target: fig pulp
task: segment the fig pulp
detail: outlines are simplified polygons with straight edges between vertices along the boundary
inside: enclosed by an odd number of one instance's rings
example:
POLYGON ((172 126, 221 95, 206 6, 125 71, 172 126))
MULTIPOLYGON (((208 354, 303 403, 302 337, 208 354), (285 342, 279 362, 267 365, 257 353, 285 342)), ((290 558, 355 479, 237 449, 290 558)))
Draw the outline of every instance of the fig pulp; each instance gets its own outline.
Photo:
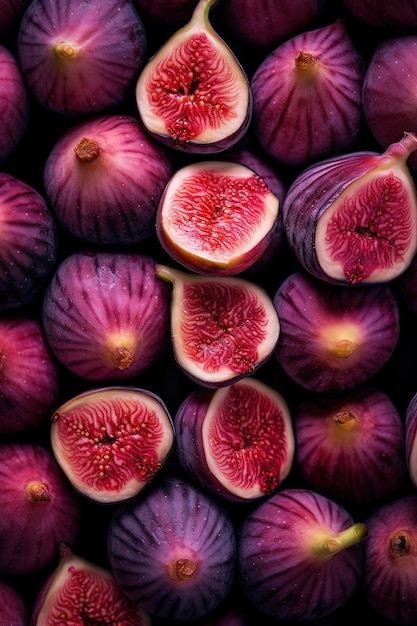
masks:
POLYGON ((248 80, 240 64, 229 47, 219 36, 209 21, 209 12, 216 0, 199 0, 188 23, 177 30, 145 65, 138 79, 136 89, 136 99, 139 115, 147 131, 159 140, 178 150, 198 153, 219 152, 235 144, 247 132, 252 114, 252 96, 248 80))
POLYGON ((130 387, 109 387, 88 391, 75 396, 57 409, 52 415, 51 440, 53 453, 61 468, 71 483, 79 492, 97 502, 104 503, 114 503, 133 497, 146 485, 160 469, 172 447, 174 438, 172 422, 167 409, 159 397, 146 390, 130 387))
POLYGON ((251 281, 238 277, 216 277, 191 274, 157 263, 155 270, 158 277, 172 283, 171 326, 171 336, 174 353, 177 363, 190 378, 206 387, 222 387, 253 373, 272 355, 278 341, 280 326, 278 316, 273 303, 266 291, 251 281))
POLYGON ((361 152, 351 153, 331 158, 311 165, 295 178, 286 195, 282 206, 284 226, 289 244, 300 262, 310 273, 323 280, 342 285, 352 285, 387 282, 399 276, 409 265, 417 250, 417 204, 416 189, 407 164, 407 159, 417 148, 417 136, 412 133, 405 133, 401 140, 389 146, 384 153, 361 152))
POLYGON ((294 453, 294 438, 291 418, 288 406, 282 395, 259 380, 249 377, 217 390, 195 389, 181 404, 175 418, 177 456, 181 465, 194 481, 204 489, 227 500, 246 501, 269 496, 276 491, 291 470, 294 453))
POLYGON ((158 207, 156 227, 159 241, 170 256, 185 267, 197 273, 219 275, 233 275, 244 271, 252 266, 268 248, 272 241, 278 217, 279 201, 261 177, 243 164, 226 161, 205 161, 185 166, 177 170, 166 186, 158 207))

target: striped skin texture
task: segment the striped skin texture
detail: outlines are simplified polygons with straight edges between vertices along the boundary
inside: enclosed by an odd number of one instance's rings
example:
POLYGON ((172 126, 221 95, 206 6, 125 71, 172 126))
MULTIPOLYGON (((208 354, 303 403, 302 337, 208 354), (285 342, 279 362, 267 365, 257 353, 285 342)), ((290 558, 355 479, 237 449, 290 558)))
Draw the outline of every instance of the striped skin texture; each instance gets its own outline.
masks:
POLYGON ((4 161, 15 149, 19 143, 28 125, 30 112, 30 104, 28 94, 16 58, 4 47, 0 45, 0 162, 4 161))

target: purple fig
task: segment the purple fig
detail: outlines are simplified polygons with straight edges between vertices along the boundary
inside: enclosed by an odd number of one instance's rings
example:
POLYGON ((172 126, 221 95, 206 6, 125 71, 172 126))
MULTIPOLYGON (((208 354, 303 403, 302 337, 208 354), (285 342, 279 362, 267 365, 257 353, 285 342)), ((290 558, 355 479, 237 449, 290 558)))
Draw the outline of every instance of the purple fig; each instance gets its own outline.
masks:
POLYGON ((140 13, 158 23, 173 25, 173 23, 178 23, 188 21, 191 17, 194 10, 197 4, 198 0, 133 0, 133 4, 136 6, 140 13))
POLYGON ((283 163, 299 166, 349 149, 358 143, 362 126, 361 94, 365 64, 351 40, 343 22, 339 21, 317 29, 304 32, 284 42, 268 55, 258 67, 251 81, 254 105, 253 122, 256 137, 268 154, 283 163))
POLYGON ((417 487, 417 393, 413 395, 413 396, 407 406, 405 417, 405 456, 409 477, 413 486, 417 487))
POLYGON ((280 336, 275 352, 276 359, 289 376, 301 386, 312 391, 331 392, 348 390, 365 383, 388 362, 398 342, 400 330, 400 319, 398 303, 389 285, 379 284, 364 286, 353 289, 324 282, 300 270, 288 276, 280 285, 273 299, 280 322, 280 336))
POLYGON ((3 172, 0 176, 0 220, 1 224, 0 241, 0 307, 1 311, 20 309, 24 306, 32 303, 41 293, 54 268, 58 250, 57 230, 56 225, 45 199, 32 187, 22 180, 3 172))
POLYGON ((368 532, 364 545, 363 584, 363 594, 369 606, 381 617, 387 619, 389 623, 402 624, 415 624, 417 620, 417 597, 415 591, 415 585, 417 566, 417 495, 406 495, 388 501, 372 512, 366 521, 368 532))
POLYGON ((321 494, 303 488, 292 488, 278 492, 259 505, 243 519, 237 535, 237 568, 240 585, 245 595, 258 610, 279 620, 309 621, 323 617, 344 605, 358 588, 362 572, 362 541, 366 533, 365 524, 354 521, 349 513, 339 504, 321 494))
POLYGON ((417 255, 415 255, 407 269, 394 281, 394 286, 399 298, 406 308, 413 313, 417 313, 417 255))
POLYGON ((175 417, 177 458, 186 472, 200 487, 215 495, 229 500, 241 502, 268 496, 275 492, 288 475, 292 467, 294 452, 294 437, 291 417, 287 403, 281 394, 258 379, 248 377, 218 390, 194 389, 181 405, 175 417))
POLYGON ((44 188, 52 211, 62 226, 74 236, 88 242, 102 244, 129 244, 141 241, 155 234, 155 218, 159 200, 172 171, 171 160, 162 146, 153 141, 134 118, 124 115, 109 114, 80 122, 60 137, 47 158, 44 171, 44 188))
POLYGON ((246 74, 232 51, 214 29, 209 21, 209 12, 216 0, 199 0, 189 21, 169 38, 145 65, 137 81, 136 98, 139 115, 147 131, 159 140, 178 150, 196 153, 215 153, 229 148, 244 136, 249 126, 252 114, 252 95, 246 74))
POLYGON ((177 363, 190 378, 206 387, 219 387, 228 385, 243 377, 252 374, 272 355, 278 340, 280 328, 279 320, 273 303, 267 292, 251 281, 235 276, 217 277, 186 273, 180 270, 158 263, 155 270, 158 277, 172 284, 171 325, 171 336, 174 353, 177 363))
POLYGON ((89 561, 73 553, 69 547, 61 544, 59 552, 59 563, 43 585, 37 597, 32 615, 31 626, 60 626, 64 623, 97 624, 104 626, 118 625, 129 626, 151 626, 151 621, 149 616, 142 608, 131 601, 120 588, 110 570, 89 561))
POLYGON ((169 343, 169 316, 170 296, 169 287, 155 277, 155 262, 151 257, 137 253, 125 253, 98 251, 79 251, 67 256, 57 268, 45 291, 42 306, 42 322, 47 343, 58 360, 69 370, 78 376, 91 380, 129 379, 143 372, 164 353, 169 343))
POLYGON ((404 0, 400 3, 395 3, 394 0, 342 0, 352 14, 367 25, 379 27, 406 27, 408 28, 417 26, 417 4, 416 0, 404 0))
POLYGON ((32 0, 20 20, 18 36, 18 57, 22 73, 31 95, 46 109, 66 115, 80 115, 98 112, 120 104, 125 100, 140 71, 145 59, 146 45, 146 35, 142 21, 130 0, 98 0, 94 2, 80 2, 76 0, 32 0))
POLYGON ((114 576, 121 588, 134 602, 155 617, 181 622, 199 619, 213 610, 225 599, 231 588, 235 570, 236 546, 234 528, 228 515, 221 505, 198 489, 182 479, 168 477, 140 498, 118 506, 110 523, 108 538, 108 555, 114 576))
POLYGON ((46 344, 39 320, 32 318, 18 316, 0 319, 0 434, 13 434, 32 431, 44 424, 57 399, 60 388, 60 381, 57 369, 46 344))
POLYGON ((0 44, 0 163, 11 155, 20 142, 29 122, 30 110, 30 103, 29 98, 17 60, 11 52, 0 44))
POLYGON ((16 588, 14 583, 10 583, 5 580, 0 580, 0 622, 1 626, 28 626, 29 622, 29 617, 28 606, 22 593, 16 588))
POLYGON ((108 387, 86 391, 72 398, 55 410, 52 416, 51 443, 55 458, 70 482, 77 491, 96 502, 103 503, 119 502, 133 497, 141 491, 160 469, 172 448, 174 439, 173 425, 167 408, 159 397, 146 390, 130 387, 108 387))
POLYGON ((2 486, 0 494, 0 506, 2 513, 0 520, 0 572, 9 575, 23 575, 36 573, 51 565, 58 556, 58 547, 62 542, 72 546, 78 536, 81 522, 81 507, 79 498, 62 473, 52 454, 44 447, 38 444, 13 442, 0 444, 0 478, 2 486))
POLYGON ((194 162, 176 170, 166 186, 159 204, 156 220, 156 230, 159 241, 170 257, 188 269, 196 273, 229 276, 243 272, 255 264, 271 244, 278 219, 279 201, 263 179, 251 169, 240 163, 220 160, 194 162))
POLYGON ((403 421, 393 402, 381 388, 363 387, 351 391, 333 395, 317 394, 298 403, 294 411, 294 428, 296 440, 295 464, 301 476, 311 488, 349 506, 368 506, 392 496, 402 486, 405 475, 405 435, 403 421))
POLYGON ((415 185, 407 165, 407 159, 417 148, 417 136, 412 133, 405 133, 401 140, 393 144, 382 154, 362 151, 331 158, 311 165, 297 176, 288 190, 282 208, 285 231, 290 245, 299 261, 310 273, 323 280, 342 285, 354 285, 387 282, 399 276, 409 265, 417 249, 417 198, 415 185))

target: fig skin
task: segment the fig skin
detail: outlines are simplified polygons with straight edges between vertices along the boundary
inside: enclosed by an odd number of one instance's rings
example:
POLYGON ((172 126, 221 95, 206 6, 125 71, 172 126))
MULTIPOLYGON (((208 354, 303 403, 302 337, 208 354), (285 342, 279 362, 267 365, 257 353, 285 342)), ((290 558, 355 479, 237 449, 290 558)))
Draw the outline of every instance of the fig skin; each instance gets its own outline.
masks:
POLYGON ((126 595, 154 617, 182 622, 196 620, 208 614, 221 604, 230 591, 235 571, 236 549, 235 533, 231 520, 223 507, 215 500, 183 479, 169 476, 140 497, 118 506, 110 523, 108 538, 108 555, 114 577, 126 595))
POLYGON ((277 492, 244 517, 237 534, 237 570, 240 587, 247 598, 258 610, 278 620, 308 621, 322 618, 344 605, 359 587, 363 564, 361 543, 366 533, 366 525, 353 520, 349 512, 336 502, 308 489, 294 487, 277 492))
POLYGON ((29 98, 17 60, 13 54, 6 48, 0 44, 0 162, 4 162, 14 151, 20 142, 26 130, 29 120, 31 108, 29 98))
POLYGON ((193 481, 203 489, 218 497, 235 502, 245 502, 268 497, 278 489, 291 471, 294 454, 294 435, 289 407, 281 394, 258 379, 250 377, 215 391, 198 388, 193 390, 180 406, 174 420, 176 431, 176 455, 181 465, 193 481))
POLYGON ((13 27, 15 27, 18 22, 21 18, 25 10, 31 1, 32 0, 0 0, 0 34, 4 35, 9 33, 13 27))
POLYGON ((127 380, 142 373, 164 354, 169 345, 170 287, 155 277, 155 260, 150 256, 133 252, 118 252, 99 250, 83 250, 69 255, 58 266, 44 293, 41 315, 45 338, 53 354, 69 371, 86 380, 95 381, 127 380))
POLYGON ((24 316, 13 316, 0 318, 0 434, 7 435, 22 433, 27 433, 39 428, 44 424, 56 402, 60 391, 61 383, 55 363, 45 341, 40 323, 37 319, 24 316))
POLYGON ((137 7, 139 13, 144 15, 158 23, 165 24, 181 23, 189 20, 199 0, 133 0, 133 4, 137 7))
POLYGON ((147 43, 145 30, 141 18, 129 0, 99 0, 93 3, 74 0, 32 0, 20 20, 17 42, 17 53, 22 73, 29 91, 35 100, 48 110, 69 116, 78 116, 96 113, 115 107, 125 101, 145 60, 147 43))
POLYGON ((2 512, 0 520, 0 572, 6 575, 25 575, 39 573, 53 564, 58 555, 58 546, 63 542, 70 546, 75 543, 81 526, 82 514, 80 499, 69 484, 52 455, 44 446, 27 442, 1 443, 0 450, 0 475, 2 487, 0 494, 0 505, 2 512))
POLYGON ((405 417, 405 456, 408 474, 413 486, 417 488, 417 393, 413 395, 406 408, 405 417))
POLYGON ((14 583, 10 583, 5 580, 0 580, 0 624, 3 626, 29 626, 29 614, 28 607, 23 595, 17 589, 14 583))
POLYGON ((416 0, 404 0, 398 5, 392 0, 342 0, 347 8, 360 20, 366 24, 380 28, 397 27, 408 27, 417 26, 417 4, 416 0))
POLYGON ((316 279, 302 270, 297 270, 288 276, 280 285, 273 299, 280 321, 280 336, 274 354, 281 366, 296 383, 311 391, 332 393, 352 389, 368 381, 387 364, 397 345, 400 333, 400 314, 397 300, 390 286, 385 283, 354 288, 337 286, 316 279))
POLYGON ((149 137, 135 118, 127 115, 109 114, 81 121, 60 137, 48 156, 44 170, 44 189, 52 211, 61 225, 75 237, 90 243, 120 245, 137 243, 155 234, 155 219, 159 200, 173 169, 171 158, 163 147, 149 137))

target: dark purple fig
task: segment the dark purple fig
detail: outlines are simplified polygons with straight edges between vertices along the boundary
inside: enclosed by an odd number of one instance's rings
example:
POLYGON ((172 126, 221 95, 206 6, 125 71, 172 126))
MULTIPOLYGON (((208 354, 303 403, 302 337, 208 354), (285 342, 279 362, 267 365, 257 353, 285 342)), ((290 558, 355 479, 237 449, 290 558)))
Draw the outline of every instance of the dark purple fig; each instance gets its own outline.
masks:
POLYGON ((258 379, 248 377, 218 390, 194 389, 181 405, 175 417, 177 457, 182 467, 199 486, 217 496, 234 501, 247 501, 268 496, 275 492, 288 475, 292 467, 294 452, 294 438, 291 417, 286 401, 281 394, 258 379))
POLYGON ((301 476, 311 488, 347 506, 368 506, 391 496, 401 487, 406 474, 405 459, 405 435, 403 421, 395 405, 382 389, 371 387, 364 387, 334 395, 316 394, 301 401, 294 410, 294 428, 296 440, 296 450, 295 463, 301 476))
POLYGON ((417 392, 411 399, 406 409, 405 420, 405 457, 409 476, 412 483, 417 488, 417 392))
POLYGON ((123 501, 135 496, 143 489, 160 469, 172 448, 174 440, 173 424, 167 409, 161 399, 149 391, 132 387, 107 387, 84 392, 72 398, 55 410, 52 416, 51 437, 52 450, 59 465, 75 489, 85 496, 98 503, 111 503, 123 501))
POLYGON ((237 568, 240 585, 245 595, 257 609, 279 620, 308 621, 324 617, 345 604, 352 596, 358 587, 362 572, 362 540, 366 533, 365 525, 352 519, 351 514, 339 504, 321 494, 303 488, 293 488, 278 492, 259 505, 244 518, 237 535, 237 568))
POLYGON ((417 26, 417 4, 416 0, 402 0, 401 3, 396 3, 395 0, 343 0, 348 9, 360 20, 368 25, 378 27, 413 27, 417 26))
POLYGON ((40 323, 36 318, 16 317, 3 317, 0 321, 0 434, 13 434, 32 431, 44 424, 57 400, 60 387, 60 382, 57 369, 45 341, 40 323))
POLYGON ((93 2, 80 2, 76 0, 32 0, 20 20, 18 36, 18 56, 22 73, 30 93, 44 108, 66 115, 77 115, 95 113, 120 104, 125 100, 140 71, 145 59, 146 47, 146 35, 142 21, 130 0, 97 0, 93 2))
POLYGON ((137 82, 136 99, 140 117, 147 131, 159 140, 178 150, 196 153, 212 153, 224 150, 237 143, 247 131, 252 115, 252 95, 246 74, 230 48, 212 27, 209 18, 209 12, 216 0, 199 0, 189 21, 174 33, 144 66, 137 82))
POLYGON ((354 288, 333 285, 319 280, 300 270, 289 275, 280 285, 273 299, 279 317, 281 331, 275 355, 283 369, 299 385, 316 392, 334 392, 348 390, 365 383, 387 363, 392 355, 399 339, 400 327, 399 306, 390 286, 384 283, 354 288))
POLYGON ((0 0, 0 34, 8 33, 18 22, 31 0, 0 0))
POLYGON ((60 548, 60 556, 58 565, 42 586, 35 603, 32 615, 31 626, 62 626, 62 624, 96 624, 102 626, 151 626, 151 621, 149 616, 143 609, 132 602, 120 588, 110 570, 89 561, 84 558, 73 553, 71 549, 63 544, 60 548))
POLYGON ((280 328, 279 320, 273 303, 267 292, 251 281, 235 276, 217 277, 186 273, 180 270, 157 263, 155 270, 158 277, 172 284, 171 323, 171 336, 174 353, 177 363, 188 376, 196 382, 208 387, 222 387, 253 373, 272 355, 278 340, 280 328))
POLYGON ((143 372, 164 353, 169 344, 169 320, 170 292, 169 287, 155 277, 155 262, 151 257, 137 253, 106 252, 97 250, 75 252, 64 259, 56 270, 44 294, 42 306, 42 322, 47 343, 58 360, 69 370, 79 376, 89 380, 129 379, 143 372))
POLYGON ((20 142, 29 122, 30 110, 30 105, 29 98, 17 60, 8 49, 0 44, 0 162, 2 162, 11 155, 20 142))
POLYGON ((57 142, 48 156, 44 171, 45 193, 55 216, 62 226, 74 236, 88 242, 103 244, 130 244, 144 240, 155 233, 155 218, 159 201, 165 186, 172 173, 171 159, 161 145, 151 139, 136 119, 126 115, 110 114, 82 121, 66 132, 57 142))
POLYGON ((281 162, 299 166, 327 156, 336 154, 351 148, 358 143, 362 127, 361 95, 364 70, 364 64, 342 21, 301 33, 283 43, 270 53, 258 67, 251 81, 254 105, 253 114, 253 124, 256 136, 263 147, 270 155, 281 162))
POLYGON ((417 495, 406 495, 389 501, 374 510, 365 522, 368 529, 368 534, 364 543, 363 588, 363 593, 368 604, 378 615, 396 624, 415 624, 417 620, 417 596, 415 592, 415 585, 417 566, 417 495))
POLYGON ((271 245, 278 218, 279 201, 262 177, 241 163, 219 160, 211 160, 192 163, 177 169, 166 186, 159 204, 156 220, 156 230, 159 241, 169 255, 183 266, 196 273, 229 276, 242 272, 253 266, 271 245))
POLYGON ((0 444, 0 479, 2 487, 0 493, 0 572, 9 575, 23 575, 36 573, 53 564, 58 555, 58 547, 62 542, 71 546, 77 538, 81 522, 81 509, 80 500, 61 471, 52 454, 44 447, 37 444, 12 442, 0 444))
POLYGON ((198 0, 133 0, 133 4, 137 7, 140 13, 158 23, 169 24, 184 22, 190 19, 197 4, 198 0))
POLYGON ((29 622, 29 616, 28 607, 25 599, 21 592, 17 590, 14 583, 10 583, 5 580, 0 580, 0 622, 1 626, 28 626, 29 622))
POLYGON ((58 245, 56 224, 45 200, 38 191, 22 180, 3 172, 0 176, 0 221, 1 225, 0 240, 0 311, 19 309, 33 302, 43 289, 53 270, 57 256, 58 245))
POLYGON ((407 165, 407 159, 417 148, 417 136, 412 133, 405 133, 401 140, 393 144, 382 154, 362 151, 330 158, 309 166, 295 178, 286 195, 282 206, 285 231, 290 245, 301 264, 312 274, 323 280, 343 285, 354 285, 387 282, 399 276, 409 265, 417 249, 417 199, 415 185, 407 165))
POLYGON ((144 496, 118 506, 110 523, 108 538, 108 555, 113 573, 122 590, 138 605, 155 617, 182 622, 199 619, 219 606, 229 593, 235 573, 236 545, 234 528, 228 515, 217 501, 182 479, 167 477, 144 496))

